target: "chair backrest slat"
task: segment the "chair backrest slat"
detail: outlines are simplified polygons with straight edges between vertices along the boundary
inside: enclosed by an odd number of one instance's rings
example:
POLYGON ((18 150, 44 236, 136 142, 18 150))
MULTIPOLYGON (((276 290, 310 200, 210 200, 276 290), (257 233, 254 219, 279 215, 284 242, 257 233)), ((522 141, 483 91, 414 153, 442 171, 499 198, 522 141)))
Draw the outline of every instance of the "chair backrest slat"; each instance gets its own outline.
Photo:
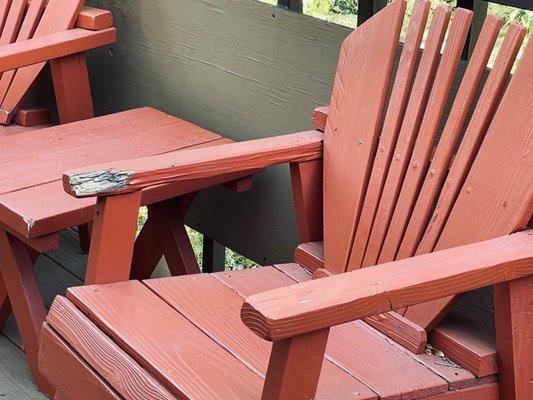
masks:
POLYGON ((479 43, 475 48, 472 54, 456 95, 435 153, 432 158, 431 163, 425 177, 421 190, 413 196, 417 195, 416 203, 412 213, 407 219, 407 228, 401 240, 401 245, 394 259, 403 259, 414 255, 425 229, 435 201, 438 194, 452 158, 458 138, 462 131, 465 121, 470 110, 475 96, 477 92, 502 24, 502 20, 493 16, 488 16, 484 23, 478 39, 479 43))
POLYGON ((453 18, 444 50, 421 126, 415 141, 415 145, 411 155, 394 212, 377 263, 389 262, 394 260, 406 227, 422 181, 425 175, 439 127, 452 86, 463 49, 465 44, 473 14, 471 10, 458 9, 453 18))
MULTIPOLYGON (((83 4, 83 0, 50 0, 47 5, 33 36, 37 37, 70 29, 74 26, 75 22, 83 4)), ((42 62, 37 64, 21 68, 17 70, 1 106, 2 115, 0 119, 0 123, 7 124, 13 116, 13 112, 25 98, 34 83, 46 64, 46 62, 42 62)))
POLYGON ((427 103, 428 97, 440 56, 440 52, 451 14, 449 7, 440 6, 436 8, 420 62, 402 125, 393 155, 370 235, 362 264, 363 267, 371 266, 376 264, 394 209, 414 143, 427 103))
POLYGON ((508 79, 512 67, 527 31, 523 26, 511 24, 475 107, 474 111, 464 135, 440 193, 438 201, 429 220, 425 231, 416 251, 416 254, 425 254, 433 251, 435 246, 466 177, 468 173, 491 120, 505 84, 508 79))
POLYGON ((405 1, 396 1, 381 11, 365 24, 348 36, 342 44, 325 133, 324 146, 324 213, 325 267, 335 272, 343 272, 347 265, 353 239, 353 234, 359 215, 365 190, 372 164, 371 160, 377 143, 376 137, 382 122, 382 116, 397 48, 406 5, 405 1))
POLYGON ((10 44, 14 42, 18 34, 19 29, 26 9, 27 4, 27 0, 13 0, 10 8, 3 28, 0 37, 0 45, 10 44))
POLYGON ((0 32, 2 32, 6 21, 11 3, 11 0, 0 0, 0 32))
MULTIPOLYGON (((439 250, 486 240, 502 235, 506 235, 526 227, 532 215, 533 199, 533 120, 531 113, 533 109, 533 42, 529 41, 522 59, 501 101, 448 219, 435 249, 439 250)), ((449 297, 407 308, 405 316, 424 328, 430 328, 447 312, 455 297, 449 297)))
MULTIPOLYGON (((32 0, 29 4, 27 11, 19 31, 16 42, 22 41, 30 39, 33 35, 43 13, 46 2, 46 0, 32 0)), ((16 70, 3 72, 0 82, 0 104, 2 103, 15 75, 16 70)))
POLYGON ((396 143, 412 86, 420 51, 420 47, 428 17, 430 4, 427 0, 417 0, 414 5, 405 40, 402 50, 393 87, 377 149, 371 174, 354 240, 347 270, 352 270, 360 267, 363 257, 379 200, 396 143))

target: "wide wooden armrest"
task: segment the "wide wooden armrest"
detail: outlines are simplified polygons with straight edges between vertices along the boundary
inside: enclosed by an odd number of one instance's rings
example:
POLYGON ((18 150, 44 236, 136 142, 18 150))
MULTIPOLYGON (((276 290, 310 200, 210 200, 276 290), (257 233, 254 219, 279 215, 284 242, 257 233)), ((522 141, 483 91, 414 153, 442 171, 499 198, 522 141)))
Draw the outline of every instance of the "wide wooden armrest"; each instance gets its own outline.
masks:
POLYGON ((491 240, 453 248, 329 277, 306 282, 261 293, 247 298, 241 310, 241 317, 244 323, 259 336, 269 340, 276 341, 322 329, 355 320, 486 286, 513 280, 533 274, 533 229, 491 240))
POLYGON ((18 68, 43 62, 92 49, 116 42, 116 29, 112 27, 99 30, 90 30, 81 28, 77 28, 47 35, 37 37, 27 40, 5 45, 0 47, 0 72, 3 72, 18 68))
POLYGON ((214 177, 239 172, 255 171, 278 164, 314 160, 322 157, 323 133, 313 130, 286 135, 195 149, 175 151, 159 155, 113 162, 89 167, 63 174, 63 183, 66 192, 76 197, 85 197, 133 192, 148 187, 166 183, 214 177))

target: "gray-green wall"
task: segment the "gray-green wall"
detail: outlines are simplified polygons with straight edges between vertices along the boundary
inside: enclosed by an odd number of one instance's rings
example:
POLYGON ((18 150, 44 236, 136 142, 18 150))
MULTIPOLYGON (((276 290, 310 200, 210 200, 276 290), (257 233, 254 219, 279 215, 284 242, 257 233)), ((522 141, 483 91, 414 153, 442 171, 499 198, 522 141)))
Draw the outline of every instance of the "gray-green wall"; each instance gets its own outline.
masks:
MULTIPOLYGON (((89 53, 89 65, 96 111, 101 114, 147 105, 188 120, 236 140, 242 140, 282 134, 310 128, 310 114, 314 107, 328 103, 340 43, 350 30, 270 6, 255 0, 99 0, 86 3, 113 11, 118 34, 118 43, 109 48, 89 53)), ((216 240, 257 261, 264 263, 290 261, 297 240, 294 215, 287 167, 277 167, 256 176, 253 190, 238 195, 219 187, 201 194, 188 216, 188 223, 216 240)))

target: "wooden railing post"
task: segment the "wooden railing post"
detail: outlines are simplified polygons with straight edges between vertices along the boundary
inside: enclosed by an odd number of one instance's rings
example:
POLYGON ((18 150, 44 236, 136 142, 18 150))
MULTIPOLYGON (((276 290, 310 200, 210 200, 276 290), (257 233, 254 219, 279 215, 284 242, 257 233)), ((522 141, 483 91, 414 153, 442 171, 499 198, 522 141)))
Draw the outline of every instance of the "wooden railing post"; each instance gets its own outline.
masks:
POLYGON ((307 400, 315 398, 328 338, 329 328, 325 328, 308 334, 301 335, 275 342, 273 345, 261 400, 307 400))
POLYGON ((524 400, 533 398, 533 275, 524 278, 497 285, 494 289, 494 299, 497 349, 500 398, 505 399, 524 400))

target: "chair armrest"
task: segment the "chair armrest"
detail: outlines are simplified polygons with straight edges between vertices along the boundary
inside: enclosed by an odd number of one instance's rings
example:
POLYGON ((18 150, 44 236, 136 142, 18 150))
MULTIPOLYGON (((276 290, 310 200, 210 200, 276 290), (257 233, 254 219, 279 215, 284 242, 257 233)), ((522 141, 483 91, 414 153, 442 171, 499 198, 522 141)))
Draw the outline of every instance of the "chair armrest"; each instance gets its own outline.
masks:
POLYGON ((244 323, 259 336, 269 340, 276 341, 326 328, 381 313, 494 284, 513 280, 533 274, 533 231, 529 230, 491 240, 453 248, 325 278, 306 282, 261 293, 247 298, 241 310, 241 317, 244 323))
POLYGON ((5 45, 0 47, 0 72, 3 72, 22 67, 78 53, 112 43, 116 42, 116 30, 114 27, 96 31, 79 28, 59 32, 5 45))
POLYGON ((148 187, 166 183, 207 178, 239 172, 254 171, 281 163, 306 161, 321 158, 323 135, 317 131, 306 131, 287 135, 227 144, 198 149, 176 151, 159 155, 120 161, 89 167, 64 174, 63 182, 66 192, 76 197, 86 197, 100 195, 109 195, 136 191, 148 187))

